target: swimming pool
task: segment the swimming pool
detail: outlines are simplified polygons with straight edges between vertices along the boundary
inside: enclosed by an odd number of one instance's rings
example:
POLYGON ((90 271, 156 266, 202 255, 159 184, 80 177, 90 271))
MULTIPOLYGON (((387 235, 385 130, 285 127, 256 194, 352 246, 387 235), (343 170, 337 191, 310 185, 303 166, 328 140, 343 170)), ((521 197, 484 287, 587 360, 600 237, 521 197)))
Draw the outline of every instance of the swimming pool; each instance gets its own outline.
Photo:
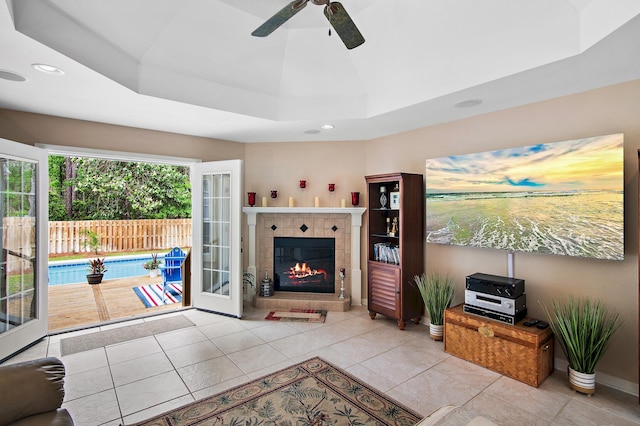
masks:
MULTIPOLYGON (((85 282, 87 281, 86 276, 89 272, 88 267, 88 259, 84 260, 62 261, 49 262, 48 270, 49 278, 49 286, 85 282)), ((107 267, 107 271, 104 276, 104 280, 148 275, 148 271, 143 268, 143 263, 152 259, 150 254, 145 256, 133 256, 105 258, 105 264, 107 267)), ((162 256, 158 256, 159 261, 162 256)))

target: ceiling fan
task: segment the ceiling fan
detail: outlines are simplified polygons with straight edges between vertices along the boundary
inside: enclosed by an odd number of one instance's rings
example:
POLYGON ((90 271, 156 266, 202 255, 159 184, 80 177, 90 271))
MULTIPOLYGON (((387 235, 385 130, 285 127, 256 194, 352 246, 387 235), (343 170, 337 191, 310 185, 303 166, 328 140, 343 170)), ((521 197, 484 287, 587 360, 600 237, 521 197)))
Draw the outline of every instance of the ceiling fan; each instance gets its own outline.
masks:
POLYGON ((349 50, 359 46, 366 41, 346 11, 341 3, 328 0, 294 0, 270 18, 259 27, 251 33, 257 37, 265 37, 269 35, 305 7, 309 1, 316 5, 325 5, 324 10, 324 14, 335 31, 349 50))

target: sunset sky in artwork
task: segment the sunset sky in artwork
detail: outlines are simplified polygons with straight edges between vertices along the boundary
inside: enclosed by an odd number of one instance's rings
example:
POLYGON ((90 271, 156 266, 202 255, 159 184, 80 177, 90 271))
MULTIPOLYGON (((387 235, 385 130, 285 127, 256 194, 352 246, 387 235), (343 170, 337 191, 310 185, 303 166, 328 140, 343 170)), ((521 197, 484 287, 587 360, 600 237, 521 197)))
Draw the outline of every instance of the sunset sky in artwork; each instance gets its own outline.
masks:
POLYGON ((426 160, 426 181, 427 193, 486 192, 557 191, 605 190, 623 190, 623 133, 603 136, 493 151, 432 159, 426 160))

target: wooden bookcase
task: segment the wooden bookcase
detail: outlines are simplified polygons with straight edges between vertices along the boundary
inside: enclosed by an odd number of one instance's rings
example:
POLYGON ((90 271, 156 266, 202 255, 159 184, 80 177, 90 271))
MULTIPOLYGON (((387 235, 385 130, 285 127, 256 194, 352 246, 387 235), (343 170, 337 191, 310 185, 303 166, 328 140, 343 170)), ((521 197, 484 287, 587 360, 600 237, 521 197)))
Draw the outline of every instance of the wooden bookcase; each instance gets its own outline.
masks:
POLYGON ((367 265, 368 277, 367 282, 369 315, 373 319, 379 314, 397 320, 398 328, 403 330, 408 319, 418 323, 423 313, 424 305, 419 292, 414 283, 414 276, 422 274, 424 270, 424 248, 425 198, 423 174, 390 173, 378 175, 366 176, 368 207, 367 248, 368 260, 367 265), (385 197, 387 198, 386 208, 381 207, 381 187, 386 189, 385 197), (391 193, 398 191, 397 204, 391 208, 391 193), (397 224, 396 234, 390 234, 388 230, 393 230, 394 218, 397 224))

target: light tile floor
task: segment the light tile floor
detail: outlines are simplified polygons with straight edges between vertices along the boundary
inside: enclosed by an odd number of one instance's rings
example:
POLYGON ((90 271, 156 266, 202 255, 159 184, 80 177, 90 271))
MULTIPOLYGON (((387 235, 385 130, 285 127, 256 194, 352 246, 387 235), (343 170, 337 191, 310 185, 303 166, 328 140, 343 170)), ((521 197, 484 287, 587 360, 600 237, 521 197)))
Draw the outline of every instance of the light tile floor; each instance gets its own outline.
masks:
MULTIPOLYGON (((430 340, 427 326, 409 323, 404 331, 398 330, 395 322, 380 316, 371 321, 365 308, 355 308, 347 312, 329 312, 325 324, 272 322, 263 320, 267 311, 245 306, 245 318, 240 320, 195 310, 187 310, 164 315, 185 315, 197 326, 62 357, 67 370, 65 405, 78 425, 120 425, 142 420, 314 356, 319 356, 347 371, 425 416, 446 404, 463 406, 502 425, 640 425, 640 407, 636 397, 599 385, 592 398, 573 392, 568 388, 566 375, 558 370, 537 389, 446 354, 442 343, 430 340)), ((60 340, 71 335, 96 331, 89 329, 49 337, 6 363, 12 363, 44 356, 60 356, 60 340)), ((103 330, 160 318, 154 317, 103 326, 103 330)))

